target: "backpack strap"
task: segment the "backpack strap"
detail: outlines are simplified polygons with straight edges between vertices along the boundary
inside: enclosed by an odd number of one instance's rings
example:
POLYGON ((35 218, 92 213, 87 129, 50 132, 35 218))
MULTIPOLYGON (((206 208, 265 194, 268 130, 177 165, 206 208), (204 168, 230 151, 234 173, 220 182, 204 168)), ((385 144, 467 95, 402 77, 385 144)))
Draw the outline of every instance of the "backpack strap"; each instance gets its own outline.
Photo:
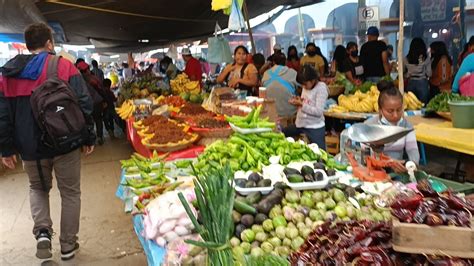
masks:
POLYGON ((57 70, 58 68, 58 62, 60 57, 59 56, 51 55, 48 62, 47 75, 47 79, 53 78, 57 78, 58 76, 57 70))

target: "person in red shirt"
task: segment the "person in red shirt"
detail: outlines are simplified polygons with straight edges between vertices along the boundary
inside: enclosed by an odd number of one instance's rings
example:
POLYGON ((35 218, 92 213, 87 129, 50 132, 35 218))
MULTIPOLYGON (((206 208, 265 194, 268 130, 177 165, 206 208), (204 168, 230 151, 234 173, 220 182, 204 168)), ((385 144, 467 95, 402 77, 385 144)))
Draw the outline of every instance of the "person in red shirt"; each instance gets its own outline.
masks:
POLYGON ((183 58, 186 63, 185 69, 184 71, 187 75, 191 81, 201 81, 202 77, 202 71, 200 62, 192 56, 191 52, 189 48, 183 48, 181 53, 183 58))

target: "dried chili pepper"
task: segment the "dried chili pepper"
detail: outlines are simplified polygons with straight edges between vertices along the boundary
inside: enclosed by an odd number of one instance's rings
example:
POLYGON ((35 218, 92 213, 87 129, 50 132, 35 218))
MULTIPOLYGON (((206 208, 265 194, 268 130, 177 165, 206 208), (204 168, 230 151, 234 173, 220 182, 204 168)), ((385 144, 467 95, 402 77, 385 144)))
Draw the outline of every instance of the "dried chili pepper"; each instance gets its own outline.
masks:
POLYGON ((395 208, 391 210, 391 214, 397 218, 402 222, 407 223, 411 223, 413 220, 414 216, 414 212, 411 210, 402 208, 396 209, 395 208))
POLYGON ((409 196, 403 196, 399 198, 398 197, 392 205, 391 208, 398 209, 402 208, 407 209, 416 210, 416 209, 423 200, 423 198, 421 195, 417 194, 409 196))

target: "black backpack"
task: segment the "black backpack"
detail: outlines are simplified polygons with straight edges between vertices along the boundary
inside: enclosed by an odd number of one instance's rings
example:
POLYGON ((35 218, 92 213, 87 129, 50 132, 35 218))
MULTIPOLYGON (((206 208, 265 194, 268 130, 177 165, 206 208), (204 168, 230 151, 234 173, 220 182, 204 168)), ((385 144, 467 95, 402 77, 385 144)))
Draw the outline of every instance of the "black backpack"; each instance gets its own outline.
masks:
POLYGON ((30 102, 33 114, 42 133, 41 140, 47 146, 61 153, 66 153, 81 147, 85 141, 87 136, 87 131, 85 118, 75 93, 70 87, 68 83, 62 80, 58 76, 58 62, 60 57, 56 56, 50 56, 47 68, 47 77, 46 81, 34 90, 30 98, 30 102))

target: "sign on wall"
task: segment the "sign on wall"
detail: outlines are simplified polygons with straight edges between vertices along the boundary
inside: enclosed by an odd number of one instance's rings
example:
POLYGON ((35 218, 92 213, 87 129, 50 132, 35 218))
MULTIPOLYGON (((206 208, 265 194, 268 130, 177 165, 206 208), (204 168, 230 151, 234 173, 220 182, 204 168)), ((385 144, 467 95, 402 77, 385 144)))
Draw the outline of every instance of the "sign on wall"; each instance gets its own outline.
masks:
POLYGON ((423 21, 427 22, 430 21, 434 21, 445 20, 446 18, 446 0, 420 0, 421 12, 421 16, 423 21))
POLYGON ((379 10, 379 6, 370 6, 366 7, 363 7, 359 8, 358 16, 359 20, 359 29, 362 30, 366 30, 371 26, 375 26, 379 28, 380 28, 379 10))

